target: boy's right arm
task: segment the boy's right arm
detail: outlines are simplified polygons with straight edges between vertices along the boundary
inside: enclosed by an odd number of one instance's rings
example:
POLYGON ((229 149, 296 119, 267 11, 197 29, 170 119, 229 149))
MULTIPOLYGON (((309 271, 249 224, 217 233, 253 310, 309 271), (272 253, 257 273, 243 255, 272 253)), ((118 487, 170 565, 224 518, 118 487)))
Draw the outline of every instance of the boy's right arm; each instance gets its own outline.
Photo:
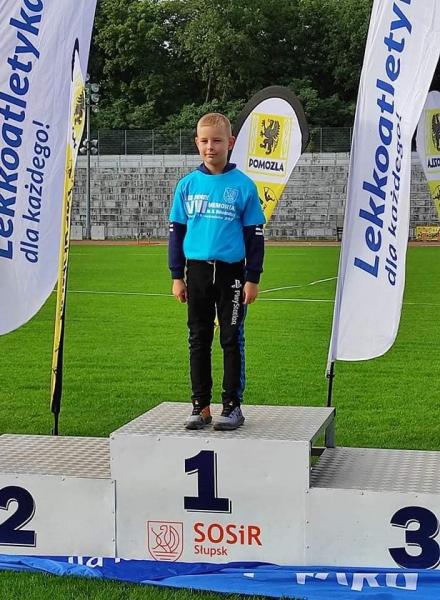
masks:
POLYGON ((183 249, 183 243, 187 227, 181 223, 173 221, 170 224, 170 228, 168 252, 168 263, 171 274, 173 280, 172 291, 173 294, 180 302, 185 303, 187 299, 186 286, 184 280, 184 276, 186 260, 183 249))
POLYGON ((185 282, 183 279, 174 279, 173 282, 172 288, 172 292, 174 296, 178 301, 182 303, 186 303, 187 301, 187 290, 185 282))
POLYGON ((184 280, 186 261, 183 248, 184 239, 187 231, 186 221, 187 217, 183 206, 182 187, 181 179, 176 188, 171 209, 170 220, 168 254, 168 264, 173 281, 172 292, 175 297, 181 302, 186 302, 187 298, 186 285, 184 280))
POLYGON ((170 270, 172 279, 183 279, 185 269, 186 261, 183 249, 183 244, 186 233, 187 226, 179 222, 171 221, 169 227, 168 261, 168 265, 170 270))

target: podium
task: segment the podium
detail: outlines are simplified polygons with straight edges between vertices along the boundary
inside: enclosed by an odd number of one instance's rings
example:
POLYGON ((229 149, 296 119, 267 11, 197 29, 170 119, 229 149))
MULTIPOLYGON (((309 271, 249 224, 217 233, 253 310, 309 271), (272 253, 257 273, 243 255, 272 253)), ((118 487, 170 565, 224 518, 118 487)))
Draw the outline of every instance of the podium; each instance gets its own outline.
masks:
POLYGON ((334 408, 261 406, 244 406, 245 425, 234 432, 215 431, 211 426, 197 432, 183 429, 189 408, 187 403, 163 403, 112 433, 110 439, 11 435, 0 435, 0 553, 11 554, 109 557, 146 560, 224 563, 236 561, 257 561, 288 565, 316 565, 366 567, 438 568, 440 560, 439 532, 440 492, 440 453, 431 452, 334 447, 335 412, 334 408))
POLYGON ((437 568, 440 561, 439 532, 440 502, 440 452, 350 448, 333 448, 325 451, 312 473, 308 507, 305 560, 306 564, 317 564, 384 567, 401 567, 409 569, 428 569, 437 568))
MULTIPOLYGON (((245 426, 232 432, 216 431, 210 427, 197 431, 184 430, 183 424, 188 414, 188 403, 164 403, 112 434, 110 444, 112 475, 117 482, 117 555, 129 558, 214 562, 247 561, 275 562, 281 564, 303 564, 307 494, 309 486, 312 447, 317 439, 333 429, 334 409, 322 408, 244 406, 245 426)), ((222 409, 214 406, 213 411, 222 409)))
POLYGON ((86 550, 91 556, 113 556, 115 549, 115 484, 110 475, 109 441, 101 438, 89 438, 19 435, 1 435, 0 440, 0 553, 28 555, 80 555, 86 550))

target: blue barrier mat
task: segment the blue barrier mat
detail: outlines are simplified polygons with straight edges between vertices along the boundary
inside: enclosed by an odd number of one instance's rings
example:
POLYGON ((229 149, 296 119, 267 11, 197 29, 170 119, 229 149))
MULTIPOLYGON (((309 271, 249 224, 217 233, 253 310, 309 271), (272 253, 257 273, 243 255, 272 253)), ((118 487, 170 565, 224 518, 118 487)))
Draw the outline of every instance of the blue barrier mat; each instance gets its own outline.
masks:
POLYGON ((322 599, 347 600, 361 596, 381 600, 401 600, 405 598, 417 600, 432 600, 440 597, 440 572, 432 570, 416 570, 333 567, 290 567, 248 562, 220 564, 194 563, 177 563, 89 557, 39 557, 8 555, 0 555, 0 570, 38 572, 64 576, 74 576, 113 580, 168 587, 263 596, 275 598, 286 598, 306 600, 322 599))

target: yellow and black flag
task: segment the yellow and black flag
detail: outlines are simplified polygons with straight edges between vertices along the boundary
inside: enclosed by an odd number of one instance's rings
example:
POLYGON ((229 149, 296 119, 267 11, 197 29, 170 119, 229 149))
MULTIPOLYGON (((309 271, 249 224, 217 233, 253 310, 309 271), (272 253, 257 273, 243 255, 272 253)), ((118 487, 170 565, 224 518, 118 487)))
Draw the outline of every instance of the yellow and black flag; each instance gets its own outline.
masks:
POLYGON ((418 153, 436 211, 438 219, 440 220, 440 91, 431 91, 428 95, 421 116, 418 126, 416 140, 418 153))
POLYGON ((280 199, 291 173, 309 140, 309 132, 303 109, 298 99, 290 89, 279 86, 272 86, 262 90, 253 96, 241 112, 233 131, 236 140, 230 159, 240 169, 253 179, 257 186, 265 217, 268 222, 280 199))
POLYGON ((60 410, 62 387, 63 349, 68 265, 70 241, 70 229, 75 167, 85 123, 85 86, 84 77, 80 66, 78 41, 76 40, 72 56, 72 74, 70 104, 70 117, 67 140, 65 170, 64 197, 62 212, 62 229, 60 241, 57 292, 55 326, 52 362, 51 389, 51 410, 55 416, 54 434, 58 435, 58 417, 60 410))

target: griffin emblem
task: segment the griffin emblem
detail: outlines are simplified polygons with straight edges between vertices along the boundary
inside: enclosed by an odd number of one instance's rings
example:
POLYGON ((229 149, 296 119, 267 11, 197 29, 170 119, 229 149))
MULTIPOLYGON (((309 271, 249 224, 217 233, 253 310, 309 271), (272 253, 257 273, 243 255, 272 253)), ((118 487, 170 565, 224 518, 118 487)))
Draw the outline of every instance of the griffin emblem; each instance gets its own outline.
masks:
POLYGON ((272 153, 276 148, 278 144, 280 131, 280 122, 272 119, 268 119, 268 123, 266 126, 266 118, 262 122, 262 129, 259 135, 263 138, 263 142, 260 144, 260 148, 265 148, 265 154, 268 155, 272 153))

